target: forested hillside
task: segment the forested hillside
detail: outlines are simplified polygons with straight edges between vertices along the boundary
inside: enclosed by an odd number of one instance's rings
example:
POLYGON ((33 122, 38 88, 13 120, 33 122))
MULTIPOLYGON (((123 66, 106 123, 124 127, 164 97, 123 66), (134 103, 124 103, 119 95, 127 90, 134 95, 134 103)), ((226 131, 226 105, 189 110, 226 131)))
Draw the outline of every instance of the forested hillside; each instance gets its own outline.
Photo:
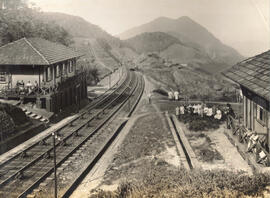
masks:
POLYGON ((19 39, 25 37, 38 37, 55 42, 61 43, 67 46, 73 42, 70 35, 65 29, 58 25, 54 23, 45 22, 37 18, 39 11, 36 9, 32 8, 28 5, 26 1, 20 0, 7 0, 4 9, 1 9, 0 14, 0 46, 19 39))

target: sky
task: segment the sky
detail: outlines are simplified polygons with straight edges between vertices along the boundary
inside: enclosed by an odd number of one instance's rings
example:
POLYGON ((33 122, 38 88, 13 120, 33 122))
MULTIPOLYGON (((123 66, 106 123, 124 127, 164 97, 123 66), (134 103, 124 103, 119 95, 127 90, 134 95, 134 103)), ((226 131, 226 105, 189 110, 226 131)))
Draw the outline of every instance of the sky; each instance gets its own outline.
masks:
POLYGON ((169 17, 175 19, 184 16, 188 16, 206 28, 225 44, 234 48, 243 55, 247 57, 256 55, 270 49, 270 0, 28 0, 34 3, 43 11, 60 12, 83 17, 86 20, 99 26, 110 34, 115 35, 119 34, 131 28, 151 21, 161 16, 169 17))

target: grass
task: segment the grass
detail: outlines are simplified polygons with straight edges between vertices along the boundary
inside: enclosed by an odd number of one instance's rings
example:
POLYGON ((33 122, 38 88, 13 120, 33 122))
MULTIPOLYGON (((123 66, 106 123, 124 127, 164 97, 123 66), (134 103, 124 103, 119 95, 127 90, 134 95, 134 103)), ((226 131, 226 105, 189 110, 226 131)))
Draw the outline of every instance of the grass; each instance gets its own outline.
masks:
POLYGON ((204 162, 211 163, 215 161, 216 160, 223 160, 223 158, 221 154, 215 149, 212 146, 212 142, 208 135, 202 132, 190 132, 190 133, 185 135, 188 137, 189 141, 191 144, 191 146, 199 160, 203 161, 204 162))
POLYGON ((143 182, 139 183, 134 183, 126 182, 121 184, 116 191, 107 191, 99 190, 94 194, 89 197, 94 198, 106 197, 115 198, 120 198, 130 197, 134 198, 145 197, 169 197, 173 198, 180 197, 238 197, 252 196, 255 197, 262 196, 266 186, 269 184, 270 179, 269 175, 263 174, 258 174, 251 176, 249 176, 241 172, 236 173, 227 171, 206 171, 200 170, 186 171, 184 168, 177 171, 168 171, 164 172, 158 171, 152 171, 144 177, 143 182))

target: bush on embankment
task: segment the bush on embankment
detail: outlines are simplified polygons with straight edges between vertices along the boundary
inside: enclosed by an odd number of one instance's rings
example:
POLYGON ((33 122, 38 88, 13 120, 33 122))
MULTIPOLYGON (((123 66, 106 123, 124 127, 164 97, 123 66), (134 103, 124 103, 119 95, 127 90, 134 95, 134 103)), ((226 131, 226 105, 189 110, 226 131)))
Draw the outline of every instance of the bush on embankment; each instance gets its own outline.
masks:
POLYGON ((220 125, 223 122, 224 118, 221 120, 214 119, 213 116, 209 117, 207 116, 201 117, 200 115, 194 114, 185 114, 180 116, 179 120, 185 123, 186 124, 188 124, 188 129, 192 131, 201 131, 213 129, 218 129, 220 125))
POLYGON ((18 126, 26 123, 29 122, 29 119, 21 109, 15 106, 3 103, 0 103, 0 111, 6 112, 12 119, 14 122, 16 126, 18 126))
POLYGON ((0 140, 2 140, 3 136, 5 135, 5 136, 9 134, 10 133, 14 132, 15 128, 15 125, 13 120, 5 111, 1 111, 0 109, 0 136, 1 136, 0 140))

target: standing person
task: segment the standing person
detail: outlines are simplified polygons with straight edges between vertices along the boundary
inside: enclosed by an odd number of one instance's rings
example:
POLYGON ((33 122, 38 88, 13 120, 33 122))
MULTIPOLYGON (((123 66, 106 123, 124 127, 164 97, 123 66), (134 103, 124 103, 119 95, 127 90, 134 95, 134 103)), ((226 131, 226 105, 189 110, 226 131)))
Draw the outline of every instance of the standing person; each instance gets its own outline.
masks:
POLYGON ((226 113, 234 118, 236 117, 234 112, 230 104, 228 103, 226 104, 227 108, 227 110, 228 112, 226 113))
POLYGON ((179 99, 179 92, 177 91, 174 92, 174 97, 177 102, 179 99))
POLYGON ((150 91, 148 95, 148 103, 151 104, 151 99, 152 95, 150 91))
POLYGON ((169 100, 173 100, 173 93, 174 92, 170 91, 168 93, 169 100))
POLYGON ((177 106, 175 110, 176 112, 176 116, 179 120, 180 114, 180 110, 178 106, 177 106))
POLYGON ((36 80, 34 83, 34 87, 37 88, 38 88, 38 82, 36 80))
POLYGON ((28 89, 28 94, 32 93, 31 92, 32 86, 32 84, 29 80, 26 85, 27 91, 28 89))

